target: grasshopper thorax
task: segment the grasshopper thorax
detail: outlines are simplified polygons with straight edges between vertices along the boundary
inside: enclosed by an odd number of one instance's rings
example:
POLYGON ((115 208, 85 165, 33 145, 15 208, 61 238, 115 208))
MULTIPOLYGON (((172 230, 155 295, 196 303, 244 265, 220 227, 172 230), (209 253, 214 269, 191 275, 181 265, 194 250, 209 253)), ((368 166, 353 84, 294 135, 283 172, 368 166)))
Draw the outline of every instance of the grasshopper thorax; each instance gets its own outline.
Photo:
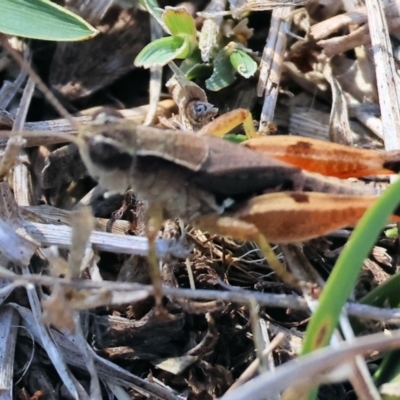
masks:
POLYGON ((136 125, 123 119, 121 115, 115 111, 103 110, 93 116, 93 122, 89 125, 81 128, 77 140, 81 156, 91 176, 97 180, 105 188, 113 191, 124 192, 130 185, 131 174, 134 167, 136 156, 136 125))

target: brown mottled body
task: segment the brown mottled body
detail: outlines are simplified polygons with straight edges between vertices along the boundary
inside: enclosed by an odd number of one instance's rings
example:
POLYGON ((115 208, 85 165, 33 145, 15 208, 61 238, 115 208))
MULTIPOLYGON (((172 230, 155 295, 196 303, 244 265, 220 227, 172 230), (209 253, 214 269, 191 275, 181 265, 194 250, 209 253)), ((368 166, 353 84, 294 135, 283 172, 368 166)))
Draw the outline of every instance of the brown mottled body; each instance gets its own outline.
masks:
POLYGON ((167 217, 180 217, 190 221, 200 215, 222 212, 221 204, 228 198, 238 202, 267 192, 290 191, 323 192, 333 194, 362 195, 378 195, 381 188, 358 181, 353 182, 314 174, 270 157, 263 152, 257 151, 206 135, 196 136, 189 132, 170 130, 139 126, 133 127, 131 123, 118 120, 111 123, 95 124, 81 132, 78 138, 81 156, 90 173, 103 186, 114 191, 123 192, 130 186, 140 199, 160 205, 167 217))
POLYGON ((222 201, 225 197, 247 197, 265 190, 275 188, 285 181, 290 182, 302 170, 259 153, 213 137, 203 136, 195 136, 189 132, 143 127, 134 128, 123 121, 111 125, 95 125, 81 131, 78 139, 81 156, 91 175, 105 187, 113 191, 124 192, 128 186, 147 193, 148 201, 160 202, 160 198, 156 191, 163 192, 167 186, 162 182, 159 190, 155 175, 162 176, 164 182, 168 174, 171 187, 176 187, 175 181, 179 180, 185 190, 193 186, 219 197, 222 201))

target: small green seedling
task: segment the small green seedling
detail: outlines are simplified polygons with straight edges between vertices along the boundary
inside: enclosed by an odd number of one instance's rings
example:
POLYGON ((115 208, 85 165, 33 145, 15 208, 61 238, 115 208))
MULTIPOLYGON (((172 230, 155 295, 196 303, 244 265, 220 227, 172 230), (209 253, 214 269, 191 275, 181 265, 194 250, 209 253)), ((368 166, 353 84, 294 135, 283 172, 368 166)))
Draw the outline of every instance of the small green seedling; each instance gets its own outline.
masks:
POLYGON ((208 78, 205 82, 207 89, 217 91, 227 87, 235 81, 237 73, 246 78, 253 76, 257 70, 257 64, 250 55, 251 51, 242 44, 231 41, 227 44, 222 36, 218 40, 220 47, 215 53, 213 64, 204 63, 201 58, 198 36, 194 19, 184 7, 166 7, 164 11, 156 7, 154 3, 147 0, 145 4, 148 10, 171 36, 156 40, 148 44, 138 55, 135 60, 135 66, 147 68, 166 65, 175 59, 185 60, 180 67, 189 79, 201 77, 208 73, 208 78))

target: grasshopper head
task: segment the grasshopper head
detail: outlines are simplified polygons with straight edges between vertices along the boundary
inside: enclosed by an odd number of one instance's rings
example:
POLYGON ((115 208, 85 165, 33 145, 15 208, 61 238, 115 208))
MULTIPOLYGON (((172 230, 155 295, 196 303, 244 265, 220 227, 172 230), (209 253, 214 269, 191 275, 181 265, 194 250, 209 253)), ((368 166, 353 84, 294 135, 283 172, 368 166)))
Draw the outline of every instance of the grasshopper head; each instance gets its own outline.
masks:
POLYGON ((82 159, 86 166, 90 175, 100 183, 105 188, 114 191, 123 193, 129 188, 132 175, 132 170, 135 164, 136 144, 136 132, 135 125, 128 121, 121 119, 121 116, 114 111, 112 116, 108 113, 102 112, 95 116, 93 123, 80 129, 77 142, 82 159))

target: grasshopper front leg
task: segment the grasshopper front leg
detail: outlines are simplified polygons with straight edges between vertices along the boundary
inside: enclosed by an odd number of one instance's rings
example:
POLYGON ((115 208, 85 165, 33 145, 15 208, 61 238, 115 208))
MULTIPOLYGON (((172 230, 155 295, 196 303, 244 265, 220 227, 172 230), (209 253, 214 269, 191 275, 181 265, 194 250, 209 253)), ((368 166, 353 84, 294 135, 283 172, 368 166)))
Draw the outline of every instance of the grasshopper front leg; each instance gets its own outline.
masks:
POLYGON ((197 134, 208 134, 213 136, 222 137, 236 127, 242 124, 245 132, 248 139, 259 137, 260 135, 254 128, 253 118, 249 110, 240 108, 226 113, 220 116, 202 128, 197 134))
POLYGON ((162 315, 165 311, 162 304, 163 293, 162 286, 162 281, 160 272, 158 259, 156 253, 155 241, 164 221, 163 214, 163 208, 159 204, 153 203, 148 205, 146 212, 146 235, 149 241, 149 251, 148 256, 149 270, 154 290, 155 310, 156 315, 162 315))

